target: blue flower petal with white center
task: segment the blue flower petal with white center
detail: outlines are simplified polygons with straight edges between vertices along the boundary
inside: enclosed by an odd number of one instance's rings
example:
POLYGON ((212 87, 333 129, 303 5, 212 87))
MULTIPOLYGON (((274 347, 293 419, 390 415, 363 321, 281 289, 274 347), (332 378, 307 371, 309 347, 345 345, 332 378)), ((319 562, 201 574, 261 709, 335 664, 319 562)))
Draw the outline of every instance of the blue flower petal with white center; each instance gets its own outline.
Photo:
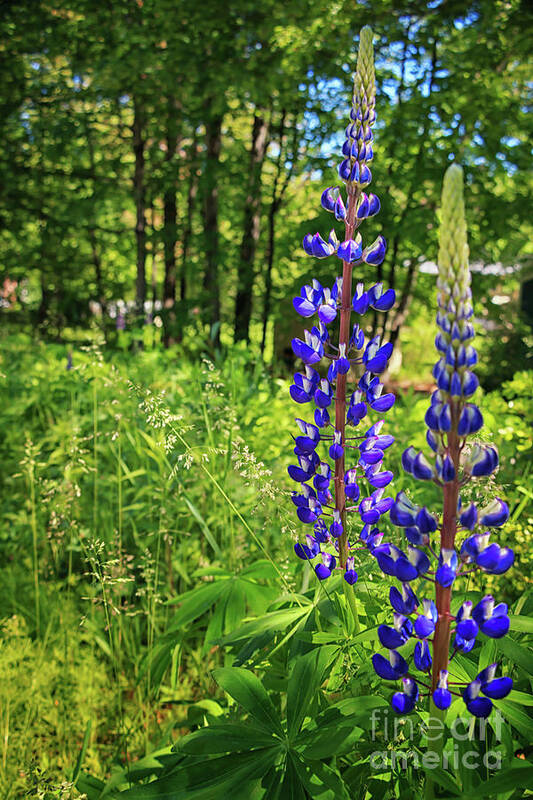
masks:
POLYGON ((353 263, 361 259, 362 251, 362 242, 361 235, 357 234, 355 239, 348 239, 340 244, 339 245, 337 251, 337 256, 344 261, 349 263, 353 263))
POLYGON ((451 693, 448 688, 448 670, 441 670, 439 674, 438 684, 432 695, 435 706, 442 710, 446 710, 451 705, 452 697, 451 693))
POLYGON ((292 349, 296 356, 302 359, 305 364, 311 365, 320 361, 324 354, 323 344, 319 336, 306 330, 305 333, 305 341, 295 337, 291 343, 292 349))
MULTIPOLYGON (((491 682, 482 683, 481 692, 491 699, 503 699, 509 694, 513 686, 513 680, 509 677, 502 677, 489 681, 491 682)), ((478 680, 480 679, 478 675, 478 680)))
POLYGON ((348 557, 346 564, 346 569, 344 575, 344 579, 348 584, 353 585, 355 584, 358 578, 358 574, 355 570, 355 559, 352 557, 348 557))
POLYGON ((428 599, 423 599, 421 608, 414 624, 414 628, 416 635, 424 639, 433 634, 434 632, 438 617, 437 609, 435 603, 428 599))
POLYGON ((412 462, 412 473, 414 477, 420 480, 428 480, 434 478, 434 469, 425 457, 421 451, 414 458, 412 462))
POLYGON ((442 548, 439 558, 439 564, 435 574, 435 579, 442 587, 447 588, 452 585, 456 577, 458 565, 458 557, 456 551, 453 549, 442 548))
POLYGON ((376 310, 384 312, 390 310, 394 304, 395 298, 395 292, 391 288, 384 292, 382 283, 378 283, 370 288, 368 295, 369 305, 376 310))
POLYGON ((339 187, 330 187, 324 190, 321 196, 321 204, 324 209, 328 211, 334 213, 335 205, 339 197, 340 192, 339 187))
POLYGON ((310 560, 317 556, 320 551, 319 549, 319 545, 315 538, 309 534, 306 534, 306 540, 307 544, 295 543, 294 548, 295 552, 298 557, 304 560, 310 560))
POLYGON ((402 656, 394 650, 390 650, 388 660, 382 655, 377 653, 372 656, 372 662, 374 669, 378 676, 385 680, 396 681, 408 672, 408 664, 402 656))
POLYGON ((385 257, 387 246, 385 238, 380 235, 372 244, 364 249, 362 254, 362 258, 365 263, 376 266, 382 263, 385 257))
POLYGON ((394 711, 399 714, 403 714, 408 713, 414 709, 419 695, 419 690, 416 681, 408 676, 407 678, 403 678, 403 691, 394 693, 391 702, 394 711))
POLYGON ((316 424, 319 428, 323 428, 328 426, 330 422, 330 417, 327 409, 323 409, 317 408, 314 413, 314 419, 316 424))
POLYGON ((495 605, 494 599, 491 595, 487 595, 476 605, 472 612, 472 616, 475 620, 484 634, 492 638, 501 638, 508 632, 510 625, 510 620, 508 614, 508 608, 506 604, 502 603, 495 605))
POLYGON ((401 592, 394 586, 390 588, 389 598, 391 605, 395 611, 406 616, 412 614, 419 604, 415 594, 408 583, 403 583, 401 592))
POLYGON ((417 669, 423 672, 427 672, 431 669, 432 663, 432 659, 430 649, 427 641, 424 638, 422 641, 418 641, 415 647, 413 655, 414 664, 417 669))
POLYGON ((319 580, 324 580, 330 577, 332 572, 336 565, 336 560, 334 556, 330 554, 326 553, 322 553, 321 562, 315 565, 315 572, 319 580))
POLYGON ((478 515, 477 508, 474 503, 470 503, 469 506, 462 511, 459 517, 460 524, 466 529, 473 530, 477 522, 478 515))
POLYGON ((365 314, 368 309, 369 305, 369 300, 367 292, 364 291, 364 286, 362 283, 358 283, 355 291, 353 296, 352 305, 354 312, 355 312, 361 315, 365 314))
POLYGON ((499 498, 494 498, 494 500, 485 507, 479 511, 480 522, 483 526, 490 527, 499 527, 505 523, 509 517, 509 509, 506 503, 499 498))
POLYGON ((463 692, 463 699, 469 711, 475 716, 487 718, 490 714, 493 706, 491 700, 487 698, 479 697, 479 695, 481 688, 481 682, 476 680, 469 683, 463 692))
POLYGON ((472 601, 465 601, 461 606, 456 615, 456 633, 462 640, 467 641, 475 639, 478 633, 479 629, 477 622, 471 617, 473 605, 472 601))
POLYGON ((314 400, 317 406, 322 409, 326 408, 330 406, 333 398, 333 391, 328 379, 322 379, 319 386, 316 389, 314 393, 314 400))

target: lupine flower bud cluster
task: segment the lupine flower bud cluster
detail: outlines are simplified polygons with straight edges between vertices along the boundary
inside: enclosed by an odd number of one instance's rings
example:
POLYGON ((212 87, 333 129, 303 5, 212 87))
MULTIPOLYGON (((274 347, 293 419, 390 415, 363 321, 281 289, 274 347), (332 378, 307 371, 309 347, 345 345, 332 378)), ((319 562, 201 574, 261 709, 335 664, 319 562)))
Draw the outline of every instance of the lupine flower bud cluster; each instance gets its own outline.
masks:
POLYGON ((386 243, 382 235, 366 247, 358 228, 364 220, 378 213, 380 205, 377 195, 364 191, 372 181, 373 138, 372 127, 376 119, 372 40, 371 29, 363 28, 361 35, 353 102, 338 171, 345 188, 327 187, 321 198, 322 207, 334 215, 336 221, 344 223, 344 237, 340 240, 334 228, 325 238, 319 233, 305 235, 302 246, 307 254, 319 259, 335 256, 343 262, 343 272, 330 286, 323 286, 314 278, 293 301, 295 310, 305 318, 315 318, 315 323, 303 336, 292 340, 293 353, 303 362, 303 368, 295 374, 290 393, 296 404, 314 404, 313 421, 299 419, 294 451, 297 461, 288 468, 289 475, 299 486, 292 497, 299 520, 312 528, 303 541, 295 545, 296 556, 314 562, 315 573, 320 580, 328 579, 338 566, 347 583, 353 585, 357 579, 355 567, 355 543, 349 540, 346 524, 346 513, 357 513, 364 524, 363 548, 367 546, 370 530, 391 507, 393 499, 383 495, 393 473, 382 468, 384 452, 393 443, 393 437, 382 433, 383 419, 369 420, 370 413, 384 414, 394 405, 394 395, 385 391, 379 376, 386 370, 393 347, 376 336, 368 342, 359 321, 369 308, 386 312, 394 304, 394 292, 377 283, 367 288, 359 281, 352 296, 352 271, 361 264, 379 265, 385 257, 386 243), (357 322, 352 325, 351 312, 357 315, 357 322), (369 488, 362 493, 361 478, 369 488), (347 388, 348 375, 354 386, 347 388), (331 330, 338 327, 338 338, 331 330))
POLYGON ((498 497, 487 504, 465 503, 461 497, 462 490, 471 480, 490 475, 498 467, 498 453, 495 447, 470 440, 482 429, 483 416, 472 398, 479 384, 472 369, 478 358, 471 343, 474 336, 463 192, 462 170, 454 164, 446 171, 443 188, 439 259, 437 324, 439 329, 435 342, 439 357, 433 371, 437 386, 425 417, 428 444, 432 452, 431 459, 411 446, 402 454, 403 469, 419 480, 432 481, 442 488, 444 501, 442 518, 432 514, 427 508, 416 505, 401 491, 390 511, 391 522, 404 529, 408 554, 392 544, 380 544, 373 552, 382 571, 398 580, 401 588, 391 587, 390 602, 394 612, 393 626, 380 625, 378 633, 381 644, 390 651, 388 658, 378 653, 373 656, 374 671, 386 680, 403 680, 403 689, 393 695, 392 706, 400 714, 413 709, 419 696, 419 686, 429 688, 435 706, 443 711, 449 707, 455 694, 461 694, 469 711, 476 716, 487 717, 492 709, 492 700, 505 697, 513 686, 509 677, 496 677, 497 664, 491 664, 466 685, 448 683, 448 661, 458 652, 469 653, 480 634, 495 638, 503 637, 511 626, 506 606, 488 595, 476 604, 466 600, 452 616, 450 609, 452 587, 457 576, 473 572, 500 574, 509 569, 514 559, 513 551, 494 540, 494 532, 509 518, 508 506, 498 497), (416 640, 412 668, 398 651, 411 637, 416 640), (411 582, 419 577, 423 578, 424 591, 435 585, 434 598, 415 595, 411 582), (431 685, 424 682, 430 675, 431 685))

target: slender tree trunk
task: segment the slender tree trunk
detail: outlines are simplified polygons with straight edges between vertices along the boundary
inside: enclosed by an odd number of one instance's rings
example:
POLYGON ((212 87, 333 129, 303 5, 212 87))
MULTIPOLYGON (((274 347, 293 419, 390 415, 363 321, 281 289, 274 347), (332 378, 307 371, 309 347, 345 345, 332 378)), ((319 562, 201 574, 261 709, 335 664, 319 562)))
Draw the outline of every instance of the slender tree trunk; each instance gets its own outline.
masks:
POLYGON ((251 316, 254 277, 254 264, 260 229, 261 195, 261 174, 268 143, 268 123, 260 116, 255 113, 252 130, 252 139, 244 214, 243 232, 238 269, 238 279, 235 312, 234 337, 236 341, 244 340, 249 342, 249 328, 251 316))
POLYGON ((144 127, 144 116, 142 108, 138 100, 134 98, 134 114, 132 130, 133 134, 133 146, 135 161, 134 176, 133 180, 136 211, 136 224, 135 228, 136 238, 136 298, 137 314, 142 315, 146 298, 146 225, 145 202, 145 150, 144 127))
POLYGON ((197 158, 197 152, 198 146, 196 129, 193 134, 193 138, 191 146, 191 152, 189 178, 187 196, 187 206, 186 215, 182 238, 182 254, 180 276, 180 300, 185 301, 187 292, 187 264, 189 255, 192 232, 192 222, 198 187, 197 158))
POLYGON ((216 326, 214 330, 214 345, 218 344, 219 338, 220 310, 220 295, 218 265, 219 255, 218 200, 218 172, 221 144, 221 133, 223 116, 219 114, 211 117, 206 121, 206 158, 204 182, 204 223, 205 253, 206 259, 203 286, 208 299, 206 305, 207 319, 211 327, 216 326))
MULTIPOLYGON (((95 228, 92 226, 88 226, 88 235, 92 259, 95 272, 95 280, 99 304, 100 304, 102 316, 102 329, 105 337, 106 335, 106 321, 105 319, 107 308, 105 293, 101 254, 98 245, 95 228)), ((95 194, 95 188, 98 180, 96 166, 93 141, 92 139, 90 126, 87 117, 85 120, 85 127, 90 169, 90 176, 93 184, 92 198, 94 202, 95 194)))
POLYGON ((167 103, 168 112, 166 138, 166 150, 165 157, 166 167, 164 199, 164 219, 163 232, 165 271, 163 294, 163 303, 166 308, 170 308, 174 305, 176 297, 176 252, 177 230, 177 201, 176 197, 177 179, 177 168, 173 166, 178 140, 178 134, 176 114, 177 109, 174 97, 169 97, 167 103))

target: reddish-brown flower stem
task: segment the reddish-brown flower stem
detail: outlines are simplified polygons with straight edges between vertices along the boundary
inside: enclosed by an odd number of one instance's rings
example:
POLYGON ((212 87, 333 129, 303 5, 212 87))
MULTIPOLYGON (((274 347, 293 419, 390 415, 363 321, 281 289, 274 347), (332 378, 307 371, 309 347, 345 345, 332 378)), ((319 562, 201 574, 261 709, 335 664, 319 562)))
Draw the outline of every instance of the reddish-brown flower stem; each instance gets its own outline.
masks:
MULTIPOLYGON (((452 404, 452 427, 448 437, 447 453, 453 463, 455 471, 455 479, 444 484, 443 491, 444 498, 443 513, 443 522, 441 530, 441 549, 454 549, 457 526, 457 509, 459 493, 459 483, 458 474, 459 470, 460 440, 456 432, 459 413, 459 409, 456 404, 452 404)), ((435 631, 433 649, 432 688, 434 692, 439 679, 440 671, 447 669, 449 661, 450 628, 453 617, 450 611, 452 587, 443 587, 436 583, 436 603, 438 615, 438 619, 435 631)))
MULTIPOLYGON (((348 542, 346 528, 346 503, 344 479, 345 469, 345 460, 344 455, 335 461, 335 505, 340 514, 344 531, 339 540, 339 558, 341 569, 345 568, 348 555, 348 542)), ((350 337, 350 326, 352 295, 352 272, 353 264, 343 260, 343 277, 341 297, 339 338, 339 345, 345 344, 347 351, 350 337)), ((346 392, 347 374, 338 374, 336 380, 335 428, 341 435, 341 444, 345 447, 346 399, 346 392)), ((353 238, 357 226, 356 213, 357 203, 360 191, 358 187, 348 193, 347 211, 345 222, 345 240, 353 238)))

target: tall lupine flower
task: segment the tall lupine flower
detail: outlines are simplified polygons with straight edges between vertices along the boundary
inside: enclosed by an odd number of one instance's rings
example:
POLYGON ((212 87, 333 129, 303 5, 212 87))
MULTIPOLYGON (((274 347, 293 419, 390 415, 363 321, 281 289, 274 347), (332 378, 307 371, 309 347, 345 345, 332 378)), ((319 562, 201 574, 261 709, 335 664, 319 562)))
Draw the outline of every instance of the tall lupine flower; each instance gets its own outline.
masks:
POLYGON ((416 683, 427 688, 436 707, 444 711, 450 706, 453 694, 461 694, 470 713, 486 718, 492 710, 492 699, 504 698, 513 686, 509 677, 496 677, 498 664, 491 664, 467 684, 448 684, 448 664, 457 652, 468 653, 473 647, 480 632, 492 638, 504 637, 510 624, 506 605, 487 595, 475 605, 469 601, 463 602, 454 616, 451 612, 452 587, 457 576, 473 572, 500 574, 509 569, 514 559, 513 551, 490 538, 510 515, 504 501, 496 497, 486 505, 462 502, 461 492, 468 482, 491 474, 498 467, 498 453, 495 447, 471 441, 483 426, 483 415, 472 399, 479 383, 472 369, 478 359, 471 341, 474 336, 466 228, 464 212, 462 169, 452 164, 444 176, 440 233, 437 324, 440 329, 435 341, 439 357, 433 371, 437 386, 425 417, 428 444, 433 452, 431 459, 411 446, 401 456, 404 470, 420 480, 434 481, 443 490, 443 515, 439 517, 412 503, 403 492, 399 493, 390 512, 390 521, 404 529, 409 555, 407 559, 393 544, 382 544, 373 551, 383 571, 399 580, 402 589, 390 588, 390 602, 395 612, 393 628, 382 624, 378 631, 380 643, 391 651, 388 659, 378 653, 373 656, 374 669, 385 680, 403 679, 403 690, 394 694, 391 705, 399 714, 414 709, 419 693, 416 683), (434 583, 435 591, 433 598, 418 598, 410 585, 417 574, 424 574, 424 591, 434 583), (417 639, 413 655, 414 673, 397 651, 411 636, 417 639))
POLYGON ((358 228, 365 219, 379 213, 379 197, 366 191, 372 179, 370 167, 373 157, 373 126, 376 119, 372 32, 367 26, 361 32, 352 108, 342 150, 343 158, 338 170, 346 191, 336 186, 328 188, 322 194, 321 205, 345 225, 341 240, 333 229, 326 238, 317 233, 305 236, 302 246, 307 254, 320 259, 335 256, 343 262, 342 277, 337 277, 331 287, 324 287, 316 280, 305 286, 293 301, 295 310, 305 318, 318 317, 315 325, 301 338, 292 339, 293 352, 304 362, 304 369, 296 374, 290 390, 292 398, 299 404, 315 403, 314 422, 299 419, 294 451, 298 462, 289 467, 289 476, 301 486, 292 494, 298 517, 302 522, 313 526, 304 543, 295 544, 295 552, 300 558, 313 561, 316 574, 320 580, 326 580, 336 568, 343 572, 347 597, 357 626, 357 612, 352 587, 357 580, 354 545, 346 525, 347 513, 358 513, 364 526, 359 545, 362 549, 377 544, 381 536, 377 528, 370 529, 391 506, 393 499, 382 495, 394 475, 382 467, 384 452, 393 442, 393 436, 381 434, 383 419, 368 420, 370 412, 382 415, 394 405, 394 395, 385 392, 379 376, 386 370, 393 345, 381 343, 379 336, 367 341, 359 324, 351 325, 352 310, 360 318, 370 308, 381 311, 391 309, 395 293, 376 283, 367 289, 361 281, 352 293, 353 270, 360 264, 379 265, 385 257, 386 243, 381 235, 370 245, 364 244, 358 228), (353 391, 346 389, 350 372, 354 377, 353 391), (366 480, 365 496, 361 496, 361 477, 366 480), (338 340, 331 330, 334 326, 338 331, 338 340))

